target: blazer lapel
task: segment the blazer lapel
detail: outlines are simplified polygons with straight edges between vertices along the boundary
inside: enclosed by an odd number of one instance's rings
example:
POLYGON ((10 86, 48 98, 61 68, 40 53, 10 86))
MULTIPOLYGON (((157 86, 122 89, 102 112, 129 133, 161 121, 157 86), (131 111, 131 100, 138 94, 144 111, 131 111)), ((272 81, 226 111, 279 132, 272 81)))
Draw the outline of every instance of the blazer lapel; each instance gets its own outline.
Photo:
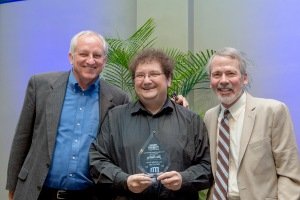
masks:
POLYGON ((250 94, 247 93, 246 106, 245 111, 245 115, 243 125, 241 140, 240 144, 239 161, 239 165, 241 163, 248 145, 249 143, 250 138, 252 134, 252 132, 254 125, 256 113, 256 107, 253 98, 250 94))
POLYGON ((215 123, 210 123, 210 127, 206 127, 210 130, 209 133, 210 143, 211 161, 212 170, 214 174, 215 175, 217 163, 216 164, 217 158, 217 140, 218 134, 217 136, 218 124, 218 117, 220 110, 220 106, 217 106, 212 113, 211 117, 210 117, 209 121, 213 122, 215 123))
POLYGON ((60 76, 50 85, 50 89, 49 96, 47 100, 46 108, 47 128, 48 145, 48 149, 50 157, 50 159, 52 159, 52 155, 55 142, 57 133, 58 126, 64 100, 69 73, 65 73, 60 76))
POLYGON ((101 79, 100 80, 100 92, 99 96, 100 96, 99 104, 99 108, 100 124, 99 128, 100 128, 107 113, 109 109, 115 106, 113 102, 113 96, 110 90, 109 86, 106 82, 101 79))

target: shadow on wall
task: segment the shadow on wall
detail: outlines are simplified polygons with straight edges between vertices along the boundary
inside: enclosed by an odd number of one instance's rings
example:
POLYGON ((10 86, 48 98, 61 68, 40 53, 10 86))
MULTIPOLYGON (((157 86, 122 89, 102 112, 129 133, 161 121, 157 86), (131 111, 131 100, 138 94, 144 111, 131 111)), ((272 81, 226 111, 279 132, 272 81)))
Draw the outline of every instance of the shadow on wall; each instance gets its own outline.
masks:
POLYGON ((24 0, 0 0, 0 4, 13 2, 18 1, 26 1, 24 0))

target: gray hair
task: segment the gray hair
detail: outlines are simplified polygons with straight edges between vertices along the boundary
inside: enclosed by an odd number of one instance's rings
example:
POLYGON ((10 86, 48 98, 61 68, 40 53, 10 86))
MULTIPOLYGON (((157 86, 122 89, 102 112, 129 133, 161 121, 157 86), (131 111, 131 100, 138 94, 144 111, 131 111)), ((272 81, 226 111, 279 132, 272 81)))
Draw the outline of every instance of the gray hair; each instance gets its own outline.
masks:
POLYGON ((249 81, 248 85, 250 85, 250 77, 248 73, 248 69, 253 65, 251 60, 247 58, 246 54, 239 50, 232 47, 226 47, 224 48, 219 50, 214 53, 210 58, 206 66, 206 70, 209 76, 211 73, 211 66, 212 62, 215 57, 215 56, 228 57, 229 57, 238 61, 239 64, 239 68, 242 75, 247 75, 248 77, 248 81, 249 81))
POLYGON ((73 36, 70 43, 69 53, 73 54, 77 45, 78 39, 80 36, 85 35, 90 35, 98 37, 102 42, 103 44, 104 54, 107 55, 108 51, 108 44, 103 36, 96 32, 89 30, 85 30, 83 31, 82 31, 73 36))

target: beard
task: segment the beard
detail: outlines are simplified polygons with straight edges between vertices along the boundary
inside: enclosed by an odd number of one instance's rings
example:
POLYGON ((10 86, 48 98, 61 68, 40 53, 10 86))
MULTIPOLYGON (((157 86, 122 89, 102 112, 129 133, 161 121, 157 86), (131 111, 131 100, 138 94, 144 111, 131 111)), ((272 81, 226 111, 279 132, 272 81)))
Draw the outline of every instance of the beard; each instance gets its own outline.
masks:
POLYGON ((231 95, 233 96, 222 96, 218 94, 218 98, 221 103, 225 105, 230 105, 235 102, 235 100, 240 96, 231 95))
POLYGON ((241 95, 243 93, 243 89, 242 89, 237 93, 233 94, 231 93, 228 95, 223 95, 219 92, 217 91, 220 90, 229 90, 233 91, 233 89, 232 84, 227 84, 229 85, 221 86, 223 85, 218 85, 217 90, 215 91, 220 102, 225 105, 229 105, 228 106, 233 104, 241 95))

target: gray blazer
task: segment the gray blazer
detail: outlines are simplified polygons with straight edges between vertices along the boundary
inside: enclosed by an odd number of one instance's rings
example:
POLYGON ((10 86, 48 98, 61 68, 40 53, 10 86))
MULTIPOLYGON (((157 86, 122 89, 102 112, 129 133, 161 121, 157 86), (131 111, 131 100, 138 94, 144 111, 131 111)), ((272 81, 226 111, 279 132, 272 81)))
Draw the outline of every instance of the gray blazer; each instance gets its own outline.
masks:
MULTIPOLYGON (((16 129, 11 149, 7 173, 7 182, 6 189, 10 191, 14 191, 14 198, 20 200, 33 200, 37 199, 42 188, 49 169, 53 154, 57 131, 68 79, 70 72, 60 72, 56 73, 50 73, 32 76, 29 81, 22 111, 16 129)), ((101 123, 110 108, 126 103, 130 100, 127 95, 119 89, 106 83, 105 81, 100 80, 99 106, 101 123)))
MULTIPOLYGON (((293 200, 300 200, 300 162, 291 119, 286 105, 276 100, 256 98, 247 93, 246 102, 245 114, 241 140, 239 158, 239 163, 237 177, 238 186, 241 200, 262 200, 266 199, 293 200)), ((204 120, 207 127, 210 141, 211 163, 214 177, 215 177, 217 156, 217 121, 220 110, 220 105, 206 112, 204 120)), ((208 199, 211 199, 211 192, 208 199)))

